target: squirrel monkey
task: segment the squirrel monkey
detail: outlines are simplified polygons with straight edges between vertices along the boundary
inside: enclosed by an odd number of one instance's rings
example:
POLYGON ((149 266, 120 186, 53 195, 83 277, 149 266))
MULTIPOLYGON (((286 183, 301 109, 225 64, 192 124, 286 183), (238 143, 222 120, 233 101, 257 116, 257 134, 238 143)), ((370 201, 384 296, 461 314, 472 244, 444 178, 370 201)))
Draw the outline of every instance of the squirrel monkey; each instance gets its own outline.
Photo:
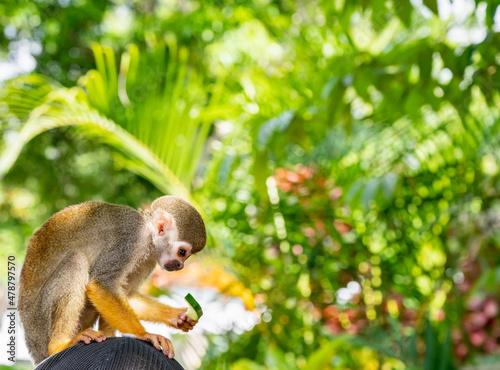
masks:
POLYGON ((52 216, 34 235, 28 248, 25 261, 21 271, 18 307, 25 331, 27 346, 36 363, 79 342, 102 341, 107 336, 113 336, 116 331, 133 334, 138 338, 152 343, 156 349, 173 359, 174 354, 172 343, 166 337, 146 332, 139 320, 161 323, 188 332, 197 323, 186 317, 186 308, 174 308, 160 303, 156 299, 139 294, 138 289, 143 281, 148 277, 157 262, 166 270, 173 271, 182 269, 187 258, 205 248, 206 232, 203 220, 194 207, 180 198, 172 196, 163 196, 153 202, 150 211, 137 211, 130 207, 91 201, 68 207, 52 216), (99 319, 99 331, 93 330, 92 326, 99 319))

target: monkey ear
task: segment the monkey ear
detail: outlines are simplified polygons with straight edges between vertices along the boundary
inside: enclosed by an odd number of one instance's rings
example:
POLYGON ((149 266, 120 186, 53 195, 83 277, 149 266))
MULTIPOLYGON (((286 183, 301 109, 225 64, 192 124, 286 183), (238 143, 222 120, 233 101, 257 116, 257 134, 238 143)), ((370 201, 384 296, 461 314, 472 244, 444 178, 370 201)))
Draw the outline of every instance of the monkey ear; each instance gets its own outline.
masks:
POLYGON ((173 225, 173 219, 172 215, 166 212, 162 211, 163 212, 159 212, 156 222, 156 229, 158 233, 158 235, 164 235, 166 231, 172 229, 173 225))

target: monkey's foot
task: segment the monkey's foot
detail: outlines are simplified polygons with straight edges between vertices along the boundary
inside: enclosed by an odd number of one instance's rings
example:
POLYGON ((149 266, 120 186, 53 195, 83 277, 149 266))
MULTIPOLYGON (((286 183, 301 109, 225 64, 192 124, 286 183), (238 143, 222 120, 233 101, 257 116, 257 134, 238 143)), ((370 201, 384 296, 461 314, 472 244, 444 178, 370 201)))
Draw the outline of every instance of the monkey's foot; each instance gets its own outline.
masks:
POLYGON ((146 341, 152 343, 154 347, 158 350, 162 351, 164 354, 170 358, 174 358, 174 349, 171 341, 163 336, 155 334, 146 333, 143 335, 137 335, 138 339, 146 341))
POLYGON ((88 344, 93 340, 97 342, 103 342, 106 338, 102 331, 96 331, 90 328, 88 328, 74 336, 71 340, 67 341, 56 338, 51 339, 49 346, 49 354, 52 355, 77 344, 81 342, 88 344))
POLYGON ((97 342, 101 342, 105 340, 106 338, 103 332, 101 331, 96 331, 90 328, 87 328, 73 337, 68 347, 72 346, 78 343, 83 342, 88 345, 93 339, 97 342))

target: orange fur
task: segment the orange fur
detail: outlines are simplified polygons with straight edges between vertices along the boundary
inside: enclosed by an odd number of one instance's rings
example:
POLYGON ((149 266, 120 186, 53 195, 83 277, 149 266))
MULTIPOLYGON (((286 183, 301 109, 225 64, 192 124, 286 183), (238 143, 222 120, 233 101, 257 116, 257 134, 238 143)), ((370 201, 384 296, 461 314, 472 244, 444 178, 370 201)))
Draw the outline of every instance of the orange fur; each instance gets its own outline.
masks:
POLYGON ((130 305, 137 315, 140 320, 142 320, 159 323, 163 323, 173 327, 172 321, 177 320, 181 313, 187 310, 187 308, 174 308, 166 305, 151 297, 141 295, 136 293, 131 296, 129 300, 130 305))
POLYGON ((142 336, 146 334, 144 327, 140 323, 138 318, 129 304, 126 298, 111 292, 100 284, 92 280, 86 287, 86 292, 87 296, 103 318, 111 327, 116 329, 123 333, 129 333, 138 336, 142 336))
POLYGON ((99 318, 99 330, 103 332, 106 337, 113 337, 115 334, 116 329, 111 326, 107 321, 106 322, 102 316, 100 317, 99 318))
POLYGON ((49 343, 49 347, 48 350, 50 355, 52 355, 61 351, 71 346, 71 344, 72 340, 66 341, 59 341, 57 342, 53 340, 52 339, 49 343))

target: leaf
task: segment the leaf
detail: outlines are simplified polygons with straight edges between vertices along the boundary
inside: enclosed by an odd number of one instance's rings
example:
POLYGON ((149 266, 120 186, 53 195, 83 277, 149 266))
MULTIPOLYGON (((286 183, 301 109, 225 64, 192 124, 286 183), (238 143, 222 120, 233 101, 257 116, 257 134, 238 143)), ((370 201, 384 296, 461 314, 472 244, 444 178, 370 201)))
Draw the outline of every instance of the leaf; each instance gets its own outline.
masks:
POLYGON ((259 195, 261 200, 267 199, 267 187, 266 182, 268 175, 269 168, 268 165, 268 161, 267 152, 263 151, 256 151, 253 168, 253 173, 255 181, 255 185, 257 192, 259 195))
POLYGON ((397 175, 393 173, 389 173, 382 177, 381 182, 381 187, 382 193, 387 201, 391 201, 397 182, 397 175))
POLYGON ((359 178, 352 184, 348 191, 345 200, 346 198, 346 202, 351 203, 358 194, 362 188, 364 184, 364 180, 360 178, 359 178))
POLYGON ((437 0, 423 0, 423 4, 428 8, 435 14, 438 15, 438 9, 437 0))
POLYGON ((373 200, 380 186, 381 182, 379 178, 373 178, 368 182, 363 191, 362 196, 362 202, 365 207, 368 207, 371 200, 372 201, 373 200))
POLYGON ((269 142, 274 134, 278 133, 282 133, 286 130, 293 119, 295 115, 295 111, 289 110, 282 113, 278 116, 270 119, 262 124, 259 128, 257 135, 257 141, 259 148, 263 149, 269 142))
POLYGON ((21 76, 6 82, 2 89, 0 91, 0 97, 4 103, 8 105, 10 113, 15 115, 19 119, 26 120, 30 112, 35 108, 44 102, 48 94, 53 90, 62 87, 58 83, 43 75, 33 74, 34 75, 21 76))
POLYGON ((397 9, 396 13, 402 21, 407 28, 410 27, 411 23, 411 17, 413 8, 409 0, 403 0, 398 2, 397 3, 397 9))
POLYGON ((497 0, 489 0, 485 3, 487 3, 486 14, 486 23, 487 27, 492 28, 495 23, 495 15, 498 10, 498 4, 497 0))
POLYGON ((339 76, 333 76, 328 79, 328 80, 323 87, 321 95, 322 100, 327 100, 330 96, 340 80, 339 76))
POLYGON ((448 330, 446 332, 446 336, 444 342, 441 347, 441 353, 439 357, 439 365, 438 370, 443 370, 454 369, 453 362, 452 346, 451 339, 451 332, 452 331, 448 330))
POLYGON ((419 50, 418 59, 418 63, 420 70, 420 79, 424 84, 428 84, 430 80, 432 68, 432 50, 428 50, 427 48, 423 50, 419 50))
POLYGON ((335 354, 336 347, 342 347, 342 344, 347 341, 347 337, 343 336, 339 336, 316 351, 311 354, 307 360, 306 364, 303 368, 303 370, 307 370, 326 369, 328 368, 332 358, 335 354))
POLYGON ((136 161, 135 171, 140 173, 147 178, 163 192, 180 196, 191 201, 196 206, 197 204, 192 197, 189 191, 179 179, 147 146, 114 122, 101 115, 98 111, 90 107, 83 91, 78 88, 59 88, 47 95, 47 100, 31 111, 27 120, 18 133, 16 139, 5 143, 0 154, 0 178, 4 176, 15 162, 24 146, 32 139, 43 132, 56 128, 71 126, 79 127, 85 133, 90 136, 95 137, 136 161))
POLYGON ((435 363, 437 352, 437 345, 436 340, 432 326, 432 324, 427 316, 425 323, 425 340, 424 338, 426 350, 423 367, 424 370, 431 370, 435 369, 435 363))
POLYGON ((271 346, 265 353, 265 363, 268 369, 284 370, 288 370, 289 366, 286 360, 285 355, 280 348, 275 346, 271 346))
POLYGON ((231 174, 231 169, 236 157, 234 155, 228 154, 223 159, 220 164, 218 172, 218 181, 219 185, 224 187, 226 185, 229 178, 231 174))
POLYGON ((236 361, 230 366, 230 370, 264 370, 267 369, 263 366, 258 364, 258 363, 251 360, 249 359, 243 358, 236 361))

